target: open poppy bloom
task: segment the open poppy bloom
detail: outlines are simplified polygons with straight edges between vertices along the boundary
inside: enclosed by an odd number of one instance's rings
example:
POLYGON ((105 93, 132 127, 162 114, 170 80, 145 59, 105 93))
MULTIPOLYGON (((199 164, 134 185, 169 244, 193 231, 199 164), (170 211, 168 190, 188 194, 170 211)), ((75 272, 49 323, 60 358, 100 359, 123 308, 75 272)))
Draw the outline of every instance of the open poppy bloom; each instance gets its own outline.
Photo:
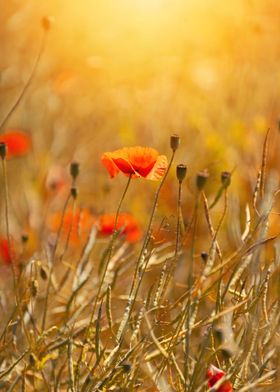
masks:
POLYGON ((78 208, 73 214, 73 211, 70 207, 65 213, 63 218, 62 212, 58 212, 51 215, 49 221, 49 227, 51 231, 58 232, 61 224, 61 220, 63 219, 62 227, 61 232, 63 237, 67 237, 70 231, 70 242, 73 246, 78 243, 80 239, 84 239, 87 238, 95 221, 94 217, 88 209, 82 209, 78 208))
POLYGON ((10 130, 10 131, 4 134, 0 135, 0 142, 6 143, 7 147, 7 156, 8 160, 10 158, 23 156, 27 154, 31 149, 31 140, 30 136, 23 132, 19 130, 10 130))
POLYGON ((9 248, 9 244, 7 239, 5 238, 0 238, 0 262, 6 265, 10 265, 12 262, 12 256, 14 256, 13 251, 12 249, 12 255, 9 248))
MULTIPOLYGON (((215 385, 225 374, 225 372, 213 365, 210 365, 209 369, 207 371, 208 385, 209 389, 215 385)), ((217 392, 233 392, 233 388, 232 383, 228 380, 227 380, 218 388, 217 392)))
POLYGON ((136 146, 138 147, 133 147, 124 148, 111 152, 107 152, 102 155, 101 160, 112 178, 114 178, 120 171, 128 176, 132 175, 132 178, 138 178, 142 177, 151 180, 160 180, 166 171, 168 163, 166 156, 160 155, 154 148, 136 146))
MULTIPOLYGON (((120 213, 118 219, 116 229, 121 231, 121 234, 125 235, 127 241, 131 243, 137 242, 141 238, 141 234, 142 234, 137 221, 131 214, 125 213, 120 213)), ((116 214, 105 214, 100 217, 98 222, 99 224, 99 233, 104 236, 113 234, 116 214)))

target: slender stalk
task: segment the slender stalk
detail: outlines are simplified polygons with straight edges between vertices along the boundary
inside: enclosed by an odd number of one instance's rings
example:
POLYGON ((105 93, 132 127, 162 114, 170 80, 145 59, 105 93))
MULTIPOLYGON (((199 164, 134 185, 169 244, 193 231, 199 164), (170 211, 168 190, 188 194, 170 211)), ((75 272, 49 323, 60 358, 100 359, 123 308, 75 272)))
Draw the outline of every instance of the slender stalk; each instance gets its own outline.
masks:
POLYGON ((33 65, 31 72, 27 81, 19 95, 14 103, 0 124, 0 131, 2 130, 16 109, 20 103, 27 91, 30 86, 38 68, 43 52, 44 52, 47 35, 48 30, 44 30, 43 36, 40 45, 38 53, 33 65))
POLYGON ((13 283, 15 295, 15 304, 18 309, 21 322, 24 331, 28 342, 30 342, 29 335, 24 322, 24 317, 20 301, 19 289, 17 279, 16 273, 16 269, 14 257, 11 241, 10 233, 9 218, 9 199, 8 184, 6 164, 6 159, 2 157, 2 167, 4 182, 5 205, 5 215, 6 235, 8 244, 8 248, 11 261, 12 273, 13 279, 13 283))
MULTIPOLYGON (((109 246, 108 253, 105 264, 103 268, 102 276, 99 285, 97 293, 95 299, 88 326, 86 330, 86 341, 89 337, 89 334, 91 325, 95 314, 96 308, 104 282, 106 274, 112 255, 115 242, 118 234, 117 225, 120 212, 131 181, 132 176, 130 175, 123 193, 118 206, 116 213, 113 232, 109 246)), ((75 375, 76 382, 78 383, 79 370, 83 355, 84 347, 82 347, 80 355, 77 363, 75 375)))
POLYGON ((195 252, 195 244, 197 225, 197 220, 199 204, 200 197, 201 193, 197 192, 195 203, 194 217, 193 226, 193 231, 191 249, 191 253, 189 270, 188 283, 188 295, 186 311, 187 312, 186 321, 186 329, 187 331, 185 337, 185 354, 184 369, 185 387, 185 391, 187 391, 189 376, 190 369, 189 368, 189 362, 190 340, 191 331, 190 328, 191 313, 192 301, 192 297, 193 275, 194 256, 195 252))
POLYGON ((144 259, 144 265, 141 269, 141 263, 143 262, 143 258, 149 244, 151 237, 152 226, 157 206, 160 193, 164 183, 167 177, 173 162, 176 150, 173 150, 171 158, 169 164, 165 173, 156 192, 148 225, 143 243, 136 265, 133 279, 129 295, 129 297, 125 313, 119 328, 117 335, 117 339, 119 343, 121 342, 127 327, 137 296, 140 286, 148 264, 149 259, 147 256, 146 262, 144 259), (140 271, 140 277, 136 278, 140 271))

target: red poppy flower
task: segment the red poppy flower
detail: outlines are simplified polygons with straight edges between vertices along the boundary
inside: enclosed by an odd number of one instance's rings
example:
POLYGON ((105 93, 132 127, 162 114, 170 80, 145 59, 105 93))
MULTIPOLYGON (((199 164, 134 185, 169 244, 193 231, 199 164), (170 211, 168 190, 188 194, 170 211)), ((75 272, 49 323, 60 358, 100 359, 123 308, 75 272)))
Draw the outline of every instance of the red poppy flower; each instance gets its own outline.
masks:
POLYGON ((101 160, 112 178, 116 176, 120 171, 129 177, 130 174, 133 178, 137 178, 141 177, 152 180, 159 180, 164 174, 167 168, 168 162, 166 156, 160 155, 155 149, 147 147, 137 147, 124 148, 111 152, 107 152, 102 155, 101 160))
MULTIPOLYGON (((79 240, 87 238, 93 225, 95 221, 94 217, 88 209, 77 209, 73 215, 73 210, 69 208, 65 213, 63 218, 62 231, 62 236, 67 237, 71 229, 70 237, 70 241, 73 245, 78 244, 79 240)), ((51 231, 57 232, 60 228, 62 216, 62 212, 58 212, 51 215, 49 221, 49 227, 51 231)))
MULTIPOLYGON (((116 226, 117 230, 121 230, 121 234, 125 235, 127 241, 131 243, 137 242, 141 238, 141 234, 142 234, 137 221, 131 214, 125 213, 120 213, 118 219, 116 226)), ((116 215, 114 214, 103 214, 99 219, 99 230, 100 234, 105 235, 109 235, 113 234, 116 215)))
POLYGON ((14 256, 13 248, 10 252, 8 240, 5 238, 0 238, 0 259, 3 264, 10 265, 12 262, 12 256, 14 256), (11 253, 12 251, 12 255, 11 253))
MULTIPOLYGON (((213 365, 210 365, 209 369, 207 371, 208 385, 209 389, 215 385, 225 374, 225 372, 213 365)), ((218 392, 233 392, 233 388, 232 383, 228 380, 221 385, 217 391, 218 392)))
POLYGON ((19 130, 11 130, 6 133, 1 135, 0 136, 0 142, 6 143, 7 147, 7 158, 17 157, 26 155, 31 149, 31 138, 25 133, 19 130))

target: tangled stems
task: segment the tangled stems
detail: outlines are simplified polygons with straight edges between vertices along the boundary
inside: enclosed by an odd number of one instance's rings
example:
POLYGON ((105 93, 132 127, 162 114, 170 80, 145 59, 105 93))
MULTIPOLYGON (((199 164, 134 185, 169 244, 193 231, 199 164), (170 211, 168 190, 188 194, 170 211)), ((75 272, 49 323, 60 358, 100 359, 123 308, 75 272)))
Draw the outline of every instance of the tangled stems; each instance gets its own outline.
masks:
MULTIPOLYGON (((131 180, 132 176, 130 175, 118 206, 116 213, 114 224, 113 232, 106 257, 105 265, 103 266, 103 270, 97 293, 95 297, 93 308, 88 326, 86 332, 86 339, 88 339, 90 332, 90 328, 92 324, 96 309, 97 304, 100 297, 101 292, 104 282, 106 274, 112 255, 114 247, 115 242, 117 238, 118 233, 117 226, 119 216, 123 202, 128 190, 131 180)), ((75 374, 75 378, 77 383, 78 374, 83 355, 84 347, 82 347, 80 355, 78 361, 75 374)))
POLYGON ((129 321, 137 296, 144 274, 148 264, 149 258, 145 259, 145 251, 147 250, 151 237, 151 233, 152 227, 160 193, 164 183, 168 175, 170 169, 173 162, 176 150, 174 148, 172 154, 169 164, 165 173, 162 179, 155 195, 153 206, 146 233, 140 253, 135 268, 134 275, 127 305, 124 316, 120 325, 117 335, 117 342, 121 343, 129 321), (140 275, 138 279, 137 278, 138 273, 140 275), (143 263, 143 266, 140 264, 143 263))
POLYGON ((99 298, 104 281, 108 267, 109 263, 111 259, 115 243, 118 233, 117 226, 118 220, 122 205, 124 199, 127 193, 131 180, 131 174, 128 179, 127 183, 120 201, 116 212, 112 237, 109 245, 108 254, 106 258, 105 266, 103 267, 103 271, 96 298, 93 311, 93 315, 95 313, 96 305, 99 298))

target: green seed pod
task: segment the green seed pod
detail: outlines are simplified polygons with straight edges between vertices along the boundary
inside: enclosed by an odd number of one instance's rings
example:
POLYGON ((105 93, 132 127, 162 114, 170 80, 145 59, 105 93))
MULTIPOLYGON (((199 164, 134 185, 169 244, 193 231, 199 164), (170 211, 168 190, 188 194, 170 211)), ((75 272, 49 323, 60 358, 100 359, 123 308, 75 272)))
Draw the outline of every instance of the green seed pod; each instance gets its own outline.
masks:
POLYGON ((80 166, 79 163, 74 161, 74 162, 71 163, 70 168, 70 173, 74 181, 76 179, 79 174, 80 170, 80 166))
POLYGON ((198 190, 200 191, 204 188, 206 183, 209 176, 207 169, 202 171, 198 172, 196 179, 196 185, 198 190))
POLYGON ((179 164, 180 165, 177 165, 176 171, 177 179, 181 184, 184 179, 187 173, 187 166, 183 164, 179 164))
POLYGON ((177 150, 180 144, 180 138, 177 134, 173 134, 172 136, 171 134, 170 141, 170 145, 172 150, 175 151, 177 150))

